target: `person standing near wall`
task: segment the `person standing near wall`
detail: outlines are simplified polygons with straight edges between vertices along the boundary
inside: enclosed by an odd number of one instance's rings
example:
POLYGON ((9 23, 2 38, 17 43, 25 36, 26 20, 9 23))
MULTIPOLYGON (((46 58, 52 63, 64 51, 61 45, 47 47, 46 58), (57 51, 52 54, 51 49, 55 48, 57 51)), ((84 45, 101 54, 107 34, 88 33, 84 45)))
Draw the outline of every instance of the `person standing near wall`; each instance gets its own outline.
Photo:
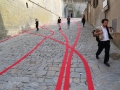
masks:
POLYGON ((39 30, 38 25, 39 27, 39 22, 36 18, 35 21, 37 32, 39 30))
POLYGON ((69 30, 70 24, 70 17, 69 15, 67 19, 68 28, 69 30))
POLYGON ((101 32, 97 33, 94 34, 97 35, 103 34, 103 38, 104 39, 100 40, 98 49, 96 53, 96 58, 99 59, 99 56, 103 49, 105 48, 105 53, 104 60, 104 64, 109 67, 111 66, 108 64, 109 58, 110 44, 110 39, 113 39, 111 35, 110 36, 110 32, 112 32, 112 28, 107 26, 108 24, 108 19, 104 19, 100 22, 102 23, 101 30, 102 28, 101 32))
POLYGON ((85 21, 85 16, 84 14, 82 18, 83 28, 85 24, 86 19, 85 21))
POLYGON ((59 28, 60 31, 61 28, 60 23, 61 25, 61 20, 59 16, 58 20, 58 24, 59 28))

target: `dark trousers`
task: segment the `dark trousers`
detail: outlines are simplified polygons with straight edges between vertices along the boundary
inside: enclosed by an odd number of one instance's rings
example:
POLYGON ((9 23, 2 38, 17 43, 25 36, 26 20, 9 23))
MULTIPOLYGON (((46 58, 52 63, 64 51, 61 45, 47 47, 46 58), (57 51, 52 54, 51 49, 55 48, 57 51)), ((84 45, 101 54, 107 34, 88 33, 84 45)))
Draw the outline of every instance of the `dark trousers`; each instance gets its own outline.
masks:
POLYGON ((104 63, 107 63, 109 61, 109 57, 110 45, 110 41, 101 41, 100 40, 98 49, 96 53, 97 56, 100 55, 100 54, 105 47, 105 54, 104 59, 104 63))
POLYGON ((83 24, 83 28, 85 24, 85 23, 84 21, 83 24))
POLYGON ((37 32, 39 30, 38 26, 36 26, 37 32))

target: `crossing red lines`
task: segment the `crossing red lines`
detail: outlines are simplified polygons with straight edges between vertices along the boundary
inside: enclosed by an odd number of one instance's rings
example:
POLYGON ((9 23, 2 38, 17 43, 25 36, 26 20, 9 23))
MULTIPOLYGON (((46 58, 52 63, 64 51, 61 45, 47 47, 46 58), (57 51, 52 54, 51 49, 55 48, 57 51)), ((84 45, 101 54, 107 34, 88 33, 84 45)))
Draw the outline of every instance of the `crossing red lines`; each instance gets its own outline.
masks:
POLYGON ((51 30, 47 28, 43 28, 42 26, 42 28, 50 31, 51 33, 52 34, 48 36, 39 34, 35 34, 31 32, 27 32, 25 33, 31 34, 36 36, 40 36, 45 37, 37 44, 39 45, 37 45, 30 51, 18 60, 13 64, 9 66, 4 70, 0 72, 0 75, 4 74, 6 72, 16 65, 20 63, 22 61, 29 55, 35 51, 44 41, 48 38, 55 41, 56 42, 57 42, 65 46, 66 48, 62 64, 60 72, 56 86, 55 90, 61 90, 62 86, 63 78, 65 72, 65 68, 66 70, 66 74, 65 77, 64 88, 62 89, 66 90, 70 90, 69 89, 70 84, 69 86, 70 78, 70 71, 72 59, 73 53, 77 54, 82 61, 84 65, 85 69, 86 75, 88 86, 88 90, 94 90, 94 85, 92 80, 92 76, 90 70, 90 68, 86 60, 75 48, 75 46, 76 46, 80 36, 80 27, 78 23, 76 21, 75 24, 77 25, 78 29, 78 33, 77 35, 74 43, 73 46, 71 46, 69 45, 69 41, 67 37, 62 31, 61 29, 60 32, 64 38, 65 38, 66 42, 63 42, 54 38, 50 37, 55 34, 54 33, 52 30, 51 30), (72 50, 71 51, 69 55, 68 54, 68 49, 72 50), (66 63, 67 65, 66 69, 65 67, 66 63))

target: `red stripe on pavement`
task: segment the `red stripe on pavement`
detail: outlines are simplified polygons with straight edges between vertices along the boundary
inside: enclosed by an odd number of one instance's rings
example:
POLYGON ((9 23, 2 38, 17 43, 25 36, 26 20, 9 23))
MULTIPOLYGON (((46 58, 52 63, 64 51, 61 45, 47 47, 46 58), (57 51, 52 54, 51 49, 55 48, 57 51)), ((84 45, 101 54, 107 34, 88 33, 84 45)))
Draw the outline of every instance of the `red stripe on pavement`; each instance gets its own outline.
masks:
POLYGON ((69 46, 67 37, 63 34, 62 30, 60 30, 60 33, 64 36, 66 40, 66 45, 65 43, 66 49, 65 54, 63 60, 60 72, 56 86, 56 89, 54 90, 61 90, 63 78, 64 77, 65 67, 67 61, 68 53, 68 46, 69 46))
POLYGON ((72 47, 69 58, 68 57, 68 62, 66 70, 66 73, 64 86, 64 90, 69 90, 70 84, 69 85, 70 79, 70 71, 72 59, 73 53, 73 47, 74 49, 79 39, 80 35, 80 25, 79 27, 78 23, 76 23, 78 27, 78 33, 75 40, 74 45, 72 47))
MULTIPOLYGON (((36 46, 30 51, 18 60, 14 63, 6 68, 0 72, 0 75, 2 75, 13 67, 20 63, 22 61, 26 58, 38 48, 47 38, 48 37, 52 36, 54 33, 51 29, 52 34, 49 36, 44 36, 44 39, 37 44, 39 45, 36 46)), ((25 32, 28 33, 28 32, 29 31, 25 32)), ((42 27, 43 28, 45 25, 42 27)), ((49 30, 49 29, 48 28, 48 30, 49 30)))
MULTIPOLYGON (((88 85, 88 90, 94 90, 94 85, 93 84, 92 77, 89 66, 85 58, 76 50, 72 47, 71 46, 67 46, 65 43, 54 38, 44 36, 42 37, 48 38, 57 42, 63 45, 64 45, 69 48, 79 56, 80 59, 81 57, 81 61, 82 60, 85 67, 87 79, 88 85)), ((38 48, 37 46, 36 50, 38 48)), ((9 70, 8 68, 7 72, 9 70)), ((1 76, 1 71, 0 74, 1 76)), ((42 36, 41 34, 40 36, 42 36)), ((34 33, 34 35, 35 35, 35 34, 34 33)), ((37 34, 37 36, 38 36, 38 35, 37 34)), ((29 53, 30 53, 30 52, 29 51, 29 53)), ((18 61, 18 63, 19 63, 19 62, 18 61)), ((15 65, 14 64, 14 66, 15 66, 15 65)), ((12 68, 12 67, 11 66, 11 68, 12 68)))
POLYGON ((90 68, 87 61, 79 52, 74 49, 73 50, 79 57, 82 61, 85 67, 86 72, 86 76, 88 85, 88 90, 94 90, 94 85, 92 80, 92 76, 91 73, 90 68))
MULTIPOLYGON (((73 52, 75 52, 79 57, 82 61, 84 65, 86 72, 85 70, 87 79, 88 86, 88 90, 94 90, 94 85, 92 80, 92 76, 91 73, 90 68, 87 61, 78 51, 74 49, 70 46, 68 46, 69 48, 73 50, 73 52)), ((50 39, 55 41, 61 44, 66 46, 66 44, 56 39, 50 37, 50 39)))
MULTIPOLYGON (((22 32, 13 36, 10 37, 3 40, 0 40, 0 43, 7 41, 20 35, 21 34, 23 34, 29 31, 25 31, 23 32, 22 32)), ((45 25, 39 27, 41 27, 41 28, 45 27, 45 25)), ((29 30, 33 30, 35 29, 31 29, 29 30)))
MULTIPOLYGON (((85 70, 87 79, 88 86, 88 90, 94 90, 94 85, 92 80, 92 76, 91 73, 90 68, 87 61, 78 51, 74 49, 70 46, 68 46, 71 50, 72 48, 74 53, 75 52, 79 57, 82 61, 84 65, 86 72, 85 70)), ((50 37, 50 39, 55 41, 61 44, 66 46, 66 44, 56 39, 50 37)))
MULTIPOLYGON (((84 65, 85 69, 86 75, 88 86, 88 90, 94 90, 94 85, 92 80, 92 76, 91 73, 90 68, 86 59, 76 50, 72 47, 71 46, 67 46, 64 42, 61 41, 51 37, 46 37, 48 38, 63 45, 64 45, 69 48, 79 56, 79 57, 82 61, 84 65)), ((35 34, 34 33, 34 35, 35 35, 35 34)), ((69 83, 68 82, 68 84, 69 84, 69 83)), ((56 90, 57 90, 57 89, 56 88, 56 90)), ((59 90, 59 89, 58 88, 58 90, 59 90)))
POLYGON ((42 28, 50 31, 51 33, 52 34, 48 36, 41 34, 36 34, 31 32, 27 32, 25 33, 31 34, 37 36, 49 37, 53 35, 54 35, 54 31, 51 30, 47 28, 43 28, 42 26, 42 28))
POLYGON ((36 46, 30 51, 21 58, 11 65, 7 67, 7 68, 0 72, 0 75, 4 74, 6 72, 11 69, 11 68, 15 66, 25 59, 26 58, 38 48, 46 39, 46 37, 40 42, 39 42, 37 46, 36 46))

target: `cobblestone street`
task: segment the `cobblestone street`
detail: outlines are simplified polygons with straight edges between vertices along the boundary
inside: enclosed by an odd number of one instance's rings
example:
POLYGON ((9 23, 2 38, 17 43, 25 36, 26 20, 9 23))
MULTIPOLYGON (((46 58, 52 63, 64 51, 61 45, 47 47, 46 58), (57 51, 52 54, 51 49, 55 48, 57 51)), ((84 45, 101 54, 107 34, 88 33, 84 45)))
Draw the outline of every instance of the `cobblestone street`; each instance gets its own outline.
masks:
MULTIPOLYGON (((101 53, 100 58, 101 59, 97 60, 95 54, 97 50, 97 43, 91 32, 92 32, 93 28, 90 24, 86 23, 85 27, 82 27, 81 19, 74 18, 71 21, 70 29, 67 29, 67 24, 66 19, 63 19, 61 25, 62 29, 60 31, 57 24, 53 22, 54 23, 47 24, 40 28, 39 31, 34 30, 30 30, 20 34, 18 36, 14 37, 2 42, 0 42, 0 90, 120 90, 120 60, 114 60, 111 56, 109 61, 110 67, 106 67, 103 62, 104 58, 104 51, 101 53)), ((111 48, 110 55, 114 53, 116 53, 120 54, 120 50, 111 42, 111 48)))

